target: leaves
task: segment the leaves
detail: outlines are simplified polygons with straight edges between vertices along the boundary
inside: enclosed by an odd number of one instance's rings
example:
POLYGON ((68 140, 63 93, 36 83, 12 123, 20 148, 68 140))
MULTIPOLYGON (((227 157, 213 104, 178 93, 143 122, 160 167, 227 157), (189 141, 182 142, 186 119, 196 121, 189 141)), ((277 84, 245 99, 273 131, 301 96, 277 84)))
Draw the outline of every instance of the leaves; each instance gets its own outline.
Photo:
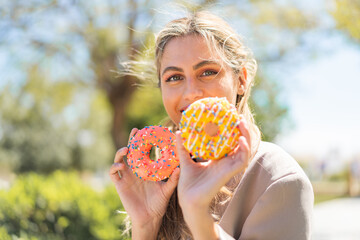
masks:
POLYGON ((298 29, 305 30, 314 27, 316 22, 316 18, 310 14, 306 13, 295 6, 289 5, 284 6, 275 4, 272 1, 262 2, 255 2, 253 8, 255 9, 252 14, 248 14, 254 23, 262 25, 263 24, 271 25, 277 28, 282 29, 287 29, 294 30, 298 29))
POLYGON ((30 77, 26 83, 14 91, 9 85, 0 92, 1 125, 0 132, 0 156, 1 164, 17 172, 35 171, 43 173, 49 173, 57 169, 69 169, 73 168, 81 170, 98 168, 108 164, 114 151, 108 131, 111 120, 111 114, 107 100, 103 93, 96 91, 82 89, 75 83, 67 81, 58 81, 48 80, 36 69, 31 69, 30 77))
MULTIPOLYGON (((11 64, 11 70, 5 77, 19 76, 13 72, 21 73, 22 78, 15 77, 13 86, 0 92, 1 103, 0 158, 19 172, 34 170, 48 173, 58 168, 63 169, 76 168, 81 170, 100 168, 109 163, 114 151, 113 145, 119 146, 127 142, 128 133, 132 127, 139 127, 158 123, 166 116, 158 89, 136 89, 135 84, 147 80, 152 83, 157 81, 153 65, 146 64, 133 67, 135 71, 142 73, 140 79, 124 75, 121 68, 117 79, 114 73, 119 67, 119 61, 150 59, 154 56, 153 47, 154 43, 153 28, 159 23, 161 16, 154 15, 154 10, 162 6, 161 2, 142 0, 97 2, 64 0, 66 1, 15 1, 7 3, 1 12, 2 16, 0 27, 1 52, 9 49, 11 58, 4 68, 11 64)), ((298 46, 300 41, 289 41, 297 38, 298 34, 314 27, 317 22, 316 17, 292 5, 270 0, 264 1, 252 0, 243 2, 202 0, 200 1, 172 1, 190 10, 209 9, 223 10, 225 16, 229 12, 228 20, 236 26, 239 21, 251 29, 249 39, 254 39, 259 50, 257 54, 261 64, 266 65, 268 60, 281 62, 285 52, 298 46)), ((264 84, 268 76, 261 76, 262 83, 254 87, 254 96, 252 100, 258 122, 261 126, 266 140, 271 140, 282 130, 281 126, 287 119, 287 107, 277 99, 281 90, 277 87, 281 83, 264 84)))
POLYGON ((331 13, 336 21, 337 27, 338 28, 348 33, 350 37, 351 37, 358 42, 360 42, 360 1, 358 0, 335 0, 335 9, 331 11, 331 13))
POLYGON ((9 235, 21 236, 26 239, 126 239, 126 236, 121 236, 121 229, 124 229, 123 221, 125 216, 114 213, 118 209, 122 209, 121 205, 116 192, 112 186, 107 187, 99 192, 94 191, 89 185, 85 185, 78 175, 73 172, 63 172, 57 171, 46 177, 35 174, 30 174, 19 176, 12 185, 9 190, 0 190, 0 239, 9 239, 9 235))
POLYGON ((250 105, 254 111, 255 119, 256 124, 258 125, 262 134, 262 139, 266 141, 270 141, 274 140, 278 133, 283 131, 285 128, 284 122, 289 121, 288 116, 288 108, 286 104, 278 101, 278 95, 281 91, 280 87, 278 83, 270 80, 265 80, 263 76, 258 75, 256 88, 254 90, 250 101, 250 105))
POLYGON ((158 124, 167 117, 167 115, 162 103, 161 93, 159 88, 150 87, 146 88, 141 88, 136 91, 133 95, 130 103, 127 109, 128 126, 127 126, 129 133, 132 128, 136 128, 140 129, 145 126, 152 125, 156 125, 158 124))
POLYGON ((45 74, 41 74, 41 73, 37 66, 33 66, 29 71, 27 80, 22 90, 23 96, 19 97, 25 97, 32 99, 32 104, 38 104, 42 105, 41 108, 47 109, 49 116, 59 114, 67 106, 72 102, 77 86, 75 83, 66 81, 54 81, 47 78, 45 74))

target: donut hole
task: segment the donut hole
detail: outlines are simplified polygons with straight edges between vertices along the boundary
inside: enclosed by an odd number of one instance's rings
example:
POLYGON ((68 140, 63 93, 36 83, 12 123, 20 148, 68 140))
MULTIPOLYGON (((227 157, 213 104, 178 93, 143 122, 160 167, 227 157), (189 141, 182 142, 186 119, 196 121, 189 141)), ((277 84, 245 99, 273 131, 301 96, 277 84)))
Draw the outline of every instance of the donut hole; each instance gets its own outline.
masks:
POLYGON ((161 153, 160 148, 159 148, 156 146, 152 146, 150 150, 150 152, 149 156, 152 161, 155 161, 159 159, 160 157, 161 159, 161 153))
POLYGON ((219 132, 219 128, 217 124, 210 122, 208 124, 207 122, 204 128, 205 133, 210 136, 213 137, 217 136, 219 132))

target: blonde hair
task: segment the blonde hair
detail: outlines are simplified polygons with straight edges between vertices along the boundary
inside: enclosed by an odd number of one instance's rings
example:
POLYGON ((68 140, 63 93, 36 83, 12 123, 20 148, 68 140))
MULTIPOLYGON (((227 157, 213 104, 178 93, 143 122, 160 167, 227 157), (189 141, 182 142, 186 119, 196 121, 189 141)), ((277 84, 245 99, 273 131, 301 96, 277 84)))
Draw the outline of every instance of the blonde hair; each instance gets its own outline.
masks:
MULTIPOLYGON (((159 33, 156 39, 155 59, 160 88, 160 67, 163 53, 167 43, 174 38, 183 37, 193 34, 198 35, 204 38, 210 50, 222 59, 223 63, 232 68, 235 75, 239 74, 242 79, 248 83, 244 95, 237 97, 236 104, 238 112, 242 114, 249 124, 252 138, 252 157, 256 153, 260 140, 260 131, 256 125, 248 103, 257 68, 257 64, 250 50, 242 42, 239 35, 222 19, 212 14, 203 11, 201 12, 196 12, 186 17, 174 20, 168 23, 159 33)), ((178 204, 176 190, 171 198, 159 232, 158 239, 186 239, 191 238, 191 234, 183 218, 181 209, 178 204)), ((218 206, 226 203, 231 199, 232 193, 240 180, 239 175, 238 178, 234 178, 232 183, 223 188, 214 198, 210 207, 210 210, 213 215, 215 221, 219 221, 218 206)), ((174 123, 171 127, 175 128, 174 123)))
MULTIPOLYGON (((247 88, 242 96, 237 95, 236 104, 239 113, 243 115, 250 127, 250 132, 252 140, 251 159, 255 155, 261 138, 260 132, 255 123, 254 118, 248 103, 257 68, 257 64, 250 49, 244 46, 239 35, 222 19, 208 12, 202 11, 190 14, 186 17, 174 20, 168 23, 158 34, 156 38, 155 49, 155 64, 160 88, 160 68, 163 52, 168 42, 175 38, 187 36, 193 34, 203 37, 212 53, 221 57, 223 63, 231 67, 235 76, 239 75, 243 80, 247 82, 247 88)), ((178 203, 177 190, 175 190, 170 200, 159 231, 158 239, 187 239, 192 238, 191 234, 184 220, 181 209, 178 203)), ((228 182, 214 198, 210 206, 210 210, 215 221, 220 220, 220 214, 219 209, 230 200, 233 192, 237 186, 241 178, 242 173, 234 177, 229 183, 228 182)), ((132 65, 144 65, 144 62, 128 62, 124 64, 125 68, 124 74, 137 76, 140 80, 146 80, 148 75, 154 76, 148 73, 136 73, 136 68, 132 65)), ((175 130, 176 126, 173 122, 169 121, 164 123, 175 130)), ((150 66, 147 71, 155 70, 150 66)))
POLYGON ((243 115, 251 127, 251 131, 255 138, 252 146, 256 147, 260 137, 260 133, 258 128, 255 124, 254 118, 249 106, 248 102, 256 73, 257 69, 257 64, 250 49, 245 46, 242 42, 239 35, 222 19, 210 13, 203 11, 199 12, 196 12, 186 17, 174 20, 170 22, 161 30, 157 36, 155 46, 155 57, 157 73, 160 87, 160 68, 163 52, 167 43, 172 39, 178 37, 182 37, 193 34, 196 34, 204 38, 210 49, 220 56, 224 63, 231 67, 233 70, 234 74, 240 74, 240 77, 247 82, 248 86, 245 91, 244 95, 240 96, 238 94, 236 105, 239 113, 243 115), (244 72, 246 72, 246 76, 244 76, 244 72))

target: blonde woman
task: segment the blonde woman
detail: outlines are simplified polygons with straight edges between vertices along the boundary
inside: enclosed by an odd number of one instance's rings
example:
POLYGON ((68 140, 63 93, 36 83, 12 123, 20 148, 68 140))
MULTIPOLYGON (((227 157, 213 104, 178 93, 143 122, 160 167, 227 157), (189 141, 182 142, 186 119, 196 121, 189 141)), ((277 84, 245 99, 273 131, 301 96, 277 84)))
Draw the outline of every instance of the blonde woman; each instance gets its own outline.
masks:
MULTIPOLYGON (((226 97, 228 101, 237 106, 239 112, 244 117, 241 123, 241 131, 244 135, 239 138, 239 146, 232 155, 218 161, 194 162, 182 145, 182 141, 177 131, 177 148, 180 165, 166 182, 145 182, 137 178, 122 160, 129 150, 125 147, 120 149, 116 154, 114 162, 109 173, 132 224, 132 239, 277 239, 310 239, 311 216, 313 205, 313 190, 307 177, 296 161, 279 147, 270 143, 262 142, 248 104, 250 93, 257 67, 250 50, 244 46, 239 37, 227 23, 218 17, 206 12, 197 12, 187 17, 171 21, 165 27, 157 36, 156 45, 156 67, 164 106, 176 130, 179 123, 182 111, 194 101, 207 97, 226 97)), ((129 136, 134 135, 138 129, 133 129, 129 136)))

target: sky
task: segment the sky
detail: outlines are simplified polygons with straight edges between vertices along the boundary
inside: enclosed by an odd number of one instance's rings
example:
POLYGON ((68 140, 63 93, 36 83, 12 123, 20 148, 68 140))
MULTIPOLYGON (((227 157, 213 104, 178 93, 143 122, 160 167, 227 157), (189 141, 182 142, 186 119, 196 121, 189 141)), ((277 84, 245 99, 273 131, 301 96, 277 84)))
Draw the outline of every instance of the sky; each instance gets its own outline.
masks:
POLYGON ((348 161, 353 159, 357 155, 360 159, 360 145, 358 137, 360 136, 360 93, 360 47, 354 47, 347 45, 343 45, 338 47, 332 54, 321 57, 316 60, 302 66, 294 73, 293 79, 295 79, 297 88, 286 88, 283 90, 288 91, 287 97, 290 109, 290 114, 295 124, 295 128, 279 136, 277 143, 290 153, 297 156, 313 156, 319 158, 324 158, 332 151, 337 153, 341 161, 348 161))
MULTIPOLYGON (((290 119, 294 126, 282 133, 276 138, 275 142, 296 158, 311 161, 316 160, 323 161, 328 158, 334 158, 341 164, 348 162, 358 156, 360 162, 360 144, 357 138, 360 134, 360 111, 357 106, 360 102, 360 45, 353 42, 343 33, 339 31, 330 32, 326 29, 334 29, 335 23, 327 11, 331 8, 330 1, 322 0, 304 0, 300 1, 291 1, 301 8, 319 17, 322 24, 321 30, 311 31, 300 40, 309 41, 303 49, 288 53, 290 61, 282 61, 279 66, 275 64, 270 66, 270 76, 273 71, 275 77, 281 88, 281 99, 285 101, 289 109, 290 119)), ((232 27, 245 37, 247 43, 255 53, 255 58, 261 51, 255 40, 246 37, 251 35, 251 29, 244 29, 244 25, 231 22, 232 27)), ((281 33, 269 31, 269 40, 279 39, 284 44, 292 39, 284 39, 281 33)), ((167 22, 175 16, 169 18, 159 22, 167 22)), ((259 70, 263 68, 260 61, 259 70)), ((278 0, 285 4, 287 1, 278 0)))
MULTIPOLYGON (((282 133, 275 141, 293 156, 313 156, 320 159, 328 156, 330 152, 337 151, 339 158, 343 161, 347 161, 357 155, 360 157, 360 145, 357 139, 360 134, 360 111, 358 105, 360 102, 360 65, 360 45, 351 43, 345 40, 339 41, 335 40, 329 41, 323 38, 318 40, 320 45, 330 45, 331 51, 326 54, 320 54, 315 58, 309 59, 304 63, 298 65, 291 63, 294 66, 279 78, 280 85, 283 87, 283 90, 287 104, 290 110, 290 116, 294 124, 294 128, 282 133)), ((322 13, 326 12, 326 0, 304 0, 295 2, 302 6, 301 7, 322 13)), ((9 67, 2 63, 8 56, 0 56, 0 66, 9 67)), ((17 77, 12 74, 16 71, 10 71, 13 78, 17 77)), ((326 24, 328 20, 325 16, 324 20, 326 24)), ((283 66, 280 66, 278 71, 282 70, 283 66)), ((10 50, 9 55, 13 54, 10 50)))

